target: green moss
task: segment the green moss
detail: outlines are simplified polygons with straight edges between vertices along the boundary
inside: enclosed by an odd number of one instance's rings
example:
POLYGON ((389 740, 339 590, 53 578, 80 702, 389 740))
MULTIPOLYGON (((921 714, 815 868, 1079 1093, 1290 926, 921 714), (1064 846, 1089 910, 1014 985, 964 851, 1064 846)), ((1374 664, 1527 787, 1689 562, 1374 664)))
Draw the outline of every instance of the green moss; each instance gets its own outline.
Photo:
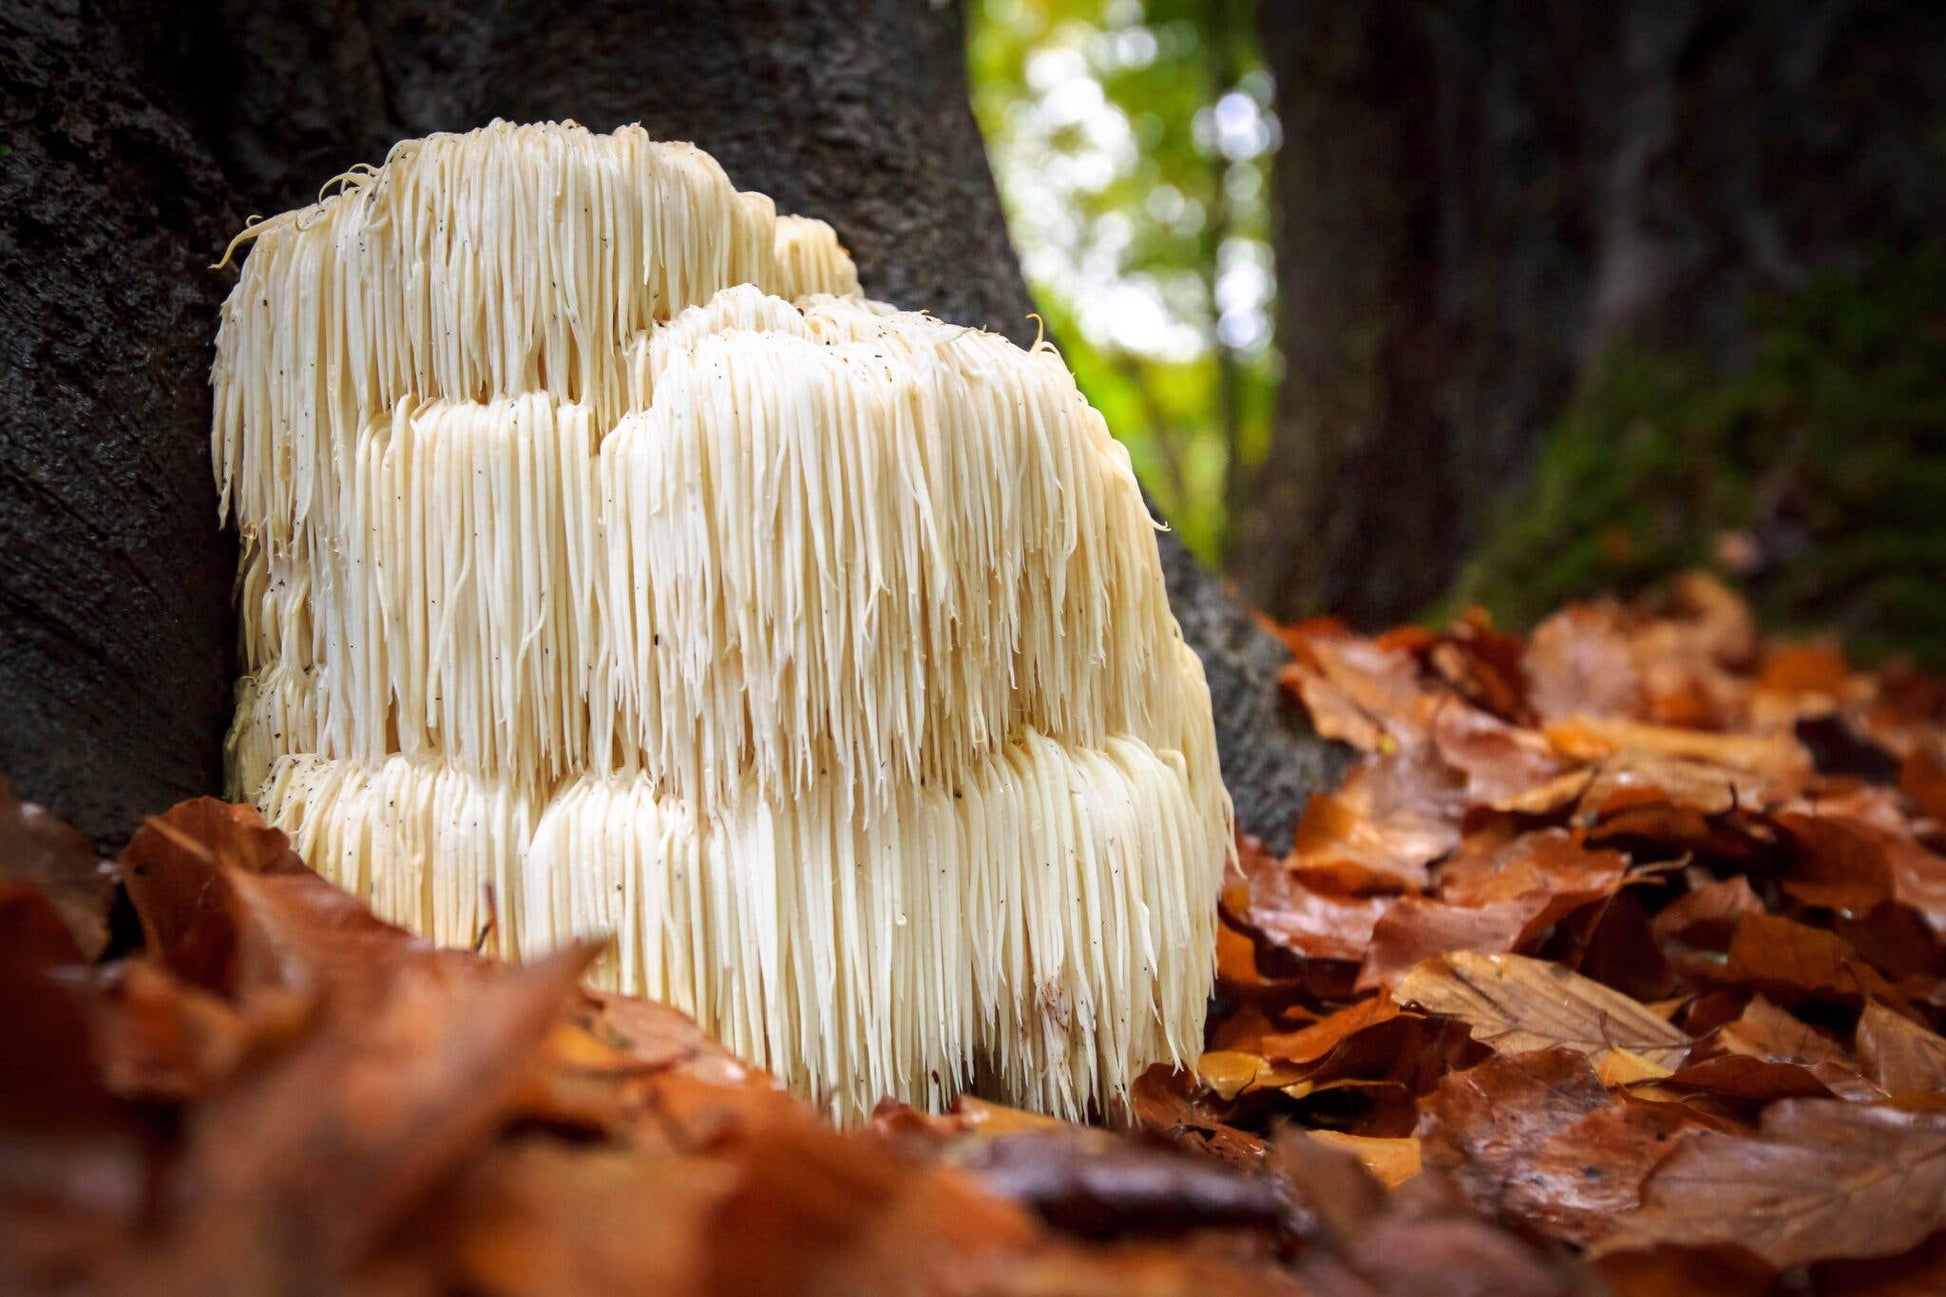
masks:
POLYGON ((1880 260, 1871 272, 1848 281, 1828 281, 1759 308, 1756 355, 1741 369, 1725 370, 1699 355, 1616 350, 1544 439, 1531 481, 1507 502, 1455 588, 1453 603, 1480 602, 1509 625, 1526 625, 1567 599, 1603 590, 1634 592, 1688 566, 1711 567, 1742 585, 1766 623, 1788 630, 1837 629, 1867 654, 1902 649, 1938 665, 1946 658, 1946 248, 1931 247, 1880 260))

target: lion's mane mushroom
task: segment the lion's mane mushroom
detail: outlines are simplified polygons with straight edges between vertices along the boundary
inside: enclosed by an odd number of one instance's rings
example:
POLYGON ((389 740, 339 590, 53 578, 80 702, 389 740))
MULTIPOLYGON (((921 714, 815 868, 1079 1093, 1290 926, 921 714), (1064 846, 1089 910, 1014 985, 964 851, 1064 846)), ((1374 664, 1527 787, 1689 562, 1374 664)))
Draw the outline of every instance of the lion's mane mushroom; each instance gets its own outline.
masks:
POLYGON ((214 444, 223 494, 244 539, 239 587, 246 666, 228 750, 234 792, 255 797, 319 870, 435 940, 529 956, 581 935, 616 933, 596 980, 682 1006, 715 1035, 849 1118, 885 1094, 938 1106, 970 1082, 1069 1115, 1110 1100, 1149 1062, 1195 1055, 1212 961, 1214 902, 1231 835, 1202 672, 1169 611, 1149 520, 1125 455, 1055 353, 866 301, 832 231, 735 189, 707 154, 624 131, 498 124, 402 145, 315 206, 260 224, 218 337, 214 444))

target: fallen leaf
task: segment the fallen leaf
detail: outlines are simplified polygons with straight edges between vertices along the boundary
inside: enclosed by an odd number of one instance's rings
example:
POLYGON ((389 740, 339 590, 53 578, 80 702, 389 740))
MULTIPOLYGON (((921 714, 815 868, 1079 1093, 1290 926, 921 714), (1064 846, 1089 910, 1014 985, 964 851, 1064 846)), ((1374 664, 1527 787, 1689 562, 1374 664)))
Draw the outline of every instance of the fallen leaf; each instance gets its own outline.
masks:
POLYGON ((1629 861, 1621 852, 1589 849, 1577 843, 1565 829, 1551 828, 1525 834, 1497 852, 1472 855, 1462 853, 1440 866, 1437 888, 1442 899, 1464 906, 1480 906, 1500 900, 1522 898, 1537 890, 1562 898, 1558 905, 1569 909, 1612 893, 1622 883, 1629 861))
POLYGON ((1867 913, 1894 895, 1888 835, 1873 826, 1836 816, 1784 813, 1776 817, 1796 851, 1781 883, 1790 894, 1806 904, 1859 914, 1867 913))
POLYGON ((1253 880, 1250 919, 1277 945, 1311 958, 1356 962, 1363 957, 1377 920, 1398 898, 1391 896, 1348 897, 1313 887, 1285 872, 1276 877, 1253 880))
POLYGON ((1430 740, 1442 761, 1465 776, 1465 799, 1471 804, 1503 804, 1545 786, 1563 773, 1562 765, 1544 736, 1532 730, 1519 728, 1487 712, 1454 701, 1431 712, 1430 740))
POLYGON ((1822 1262, 1810 1268, 1811 1289, 1822 1297, 1936 1297, 1946 1290, 1946 1234, 1938 1234, 1916 1250, 1902 1256, 1861 1261, 1822 1262))
POLYGON ((267 825, 253 808, 202 798, 181 804, 145 822, 121 854, 119 870, 142 925, 146 949, 185 981, 212 991, 229 992, 235 987, 236 920, 218 881, 225 869, 239 873, 275 872, 313 877, 296 857, 283 834, 267 825))
POLYGON ((1689 1247, 1670 1245, 1640 1251, 1608 1253, 1595 1259, 1595 1270, 1616 1297, 1773 1297, 1777 1277, 1775 1271, 1752 1253, 1732 1245, 1689 1247))
POLYGON ((1563 1048, 1498 1057, 1447 1077, 1426 1103, 1419 1131, 1426 1165, 1450 1175, 1477 1209, 1583 1245, 1601 1235, 1615 1215, 1637 1206, 1641 1181, 1669 1150, 1669 1140, 1685 1123, 1671 1108, 1616 1101, 1585 1055, 1563 1048))
POLYGON ((1921 1092, 1946 1092, 1946 1038, 1876 1003, 1866 1004, 1856 1030, 1856 1050, 1867 1075, 1888 1094, 1899 1095, 1921 1092))
POLYGON ((1726 950, 1733 936, 1739 919, 1744 915, 1765 913, 1765 905, 1752 889, 1746 877, 1739 875, 1732 878, 1710 883, 1684 894, 1657 913, 1652 922, 1653 934, 1662 942, 1679 942, 1695 949, 1726 950))
POLYGON ((1549 904, 1548 894, 1536 891, 1529 896, 1470 906, 1417 897, 1402 897, 1376 924, 1356 984, 1359 989, 1397 986, 1410 970, 1434 956, 1460 951, 1490 954, 1510 951, 1521 945, 1549 904))
POLYGON ((98 857, 86 837, 35 804, 16 800, 5 778, 0 775, 0 885, 13 884, 33 888, 44 896, 73 938, 82 955, 91 960, 100 954, 108 941, 107 919, 114 895, 115 881, 113 867, 98 857))
POLYGON ((1274 1181, 1172 1149, 1135 1144, 1079 1126, 997 1136, 965 1145, 950 1163, 996 1197, 1017 1204, 1064 1232, 1095 1240, 1140 1235, 1162 1237, 1211 1228, 1278 1229, 1286 1212, 1283 1197, 1274 1181))
POLYGON ((1522 660, 1527 649, 1520 637, 1495 629, 1485 611, 1472 607, 1427 646, 1421 656, 1457 694, 1479 708, 1515 725, 1531 725, 1534 718, 1526 700, 1527 684, 1522 660))
POLYGON ((1761 1102, 1790 1097, 1835 1097, 1864 1102, 1885 1098, 1885 1092, 1865 1079, 1837 1042, 1758 995, 1733 1019, 1699 1040, 1685 1064, 1665 1081, 1671 1087, 1705 1091, 1722 1097, 1761 1102))
POLYGON ((1702 980, 1747 988, 1786 1005, 1821 1000, 1856 1006, 1871 998, 1899 1007, 1906 1003, 1894 987, 1847 943, 1830 932, 1772 914, 1743 914, 1739 919, 1724 960, 1685 959, 1683 966, 1694 976, 1702 980))
POLYGON ((1789 734, 1758 735, 1739 733, 1714 733, 1687 728, 1612 718, 1581 716, 1548 724, 1544 731, 1556 750, 1569 759, 1600 759, 1624 753, 1693 762, 1754 776, 1786 786, 1795 786, 1811 773, 1811 762, 1800 744, 1789 734))
POLYGON ((1575 715, 1610 716, 1638 716, 1645 706, 1645 690, 1620 608, 1614 603, 1573 605, 1545 619, 1533 632, 1523 663, 1533 709, 1545 720, 1560 720, 1575 715))
POLYGON ((1206 1106, 1198 1102, 1196 1079, 1192 1072, 1157 1063, 1135 1079, 1130 1088, 1130 1112, 1142 1128, 1194 1152, 1206 1153, 1247 1169, 1261 1165, 1268 1151, 1267 1143, 1226 1124, 1206 1106))
POLYGON ((1200 1054, 1195 1068, 1198 1081, 1226 1103, 1249 1090, 1281 1087, 1302 1079, 1304 1074, 1300 1068, 1279 1065, 1259 1052, 1232 1050, 1211 1050, 1200 1054))
POLYGON ((1750 1250, 1778 1269, 1829 1259, 1893 1256, 1913 1249, 1946 1224, 1946 1114, 1818 1099, 1787 1099, 1766 1108, 1758 1135, 1746 1139, 1708 1131, 1688 1134, 1643 1185, 1643 1207, 1625 1215, 1594 1246, 1598 1253, 1681 1245, 1733 1244, 1750 1250))
POLYGON ((1633 1054, 1659 1067, 1679 1066, 1691 1043, 1687 1035, 1634 1000, 1556 964, 1514 955, 1485 955, 1457 952, 1426 961, 1407 974, 1395 989, 1395 998, 1465 1022, 1478 1040, 1502 1054, 1517 1054, 1563 1046, 1588 1056, 1598 1066, 1616 1050, 1633 1054))
POLYGON ((1295 661, 1284 670, 1283 683, 1301 698, 1321 736, 1342 740, 1366 752, 1381 753, 1416 744, 1423 736, 1422 710, 1426 693, 1418 682, 1418 667, 1411 654, 1340 630, 1323 629, 1294 637, 1295 661))
POLYGON ((1354 1156, 1375 1178, 1390 1190, 1419 1174, 1422 1168, 1422 1150, 1418 1137, 1388 1138, 1356 1136, 1328 1130, 1312 1130, 1304 1132, 1307 1139, 1354 1156))
POLYGON ((1759 690, 1797 699, 1804 695, 1815 695, 1810 705, 1835 707, 1850 690, 1851 671, 1842 651, 1830 642, 1776 645, 1765 653, 1757 673, 1755 687, 1759 690))
POLYGON ((1348 893, 1415 890, 1427 885, 1427 865, 1460 844, 1459 820, 1463 807, 1463 782, 1459 775, 1427 752, 1416 750, 1369 758, 1355 768, 1337 793, 1314 793, 1297 827, 1289 865, 1298 878, 1348 893))
POLYGON ((1922 816, 1937 823, 1946 824, 1946 763, 1933 745, 1921 744, 1915 746, 1902 765, 1899 780, 1900 789, 1922 816))

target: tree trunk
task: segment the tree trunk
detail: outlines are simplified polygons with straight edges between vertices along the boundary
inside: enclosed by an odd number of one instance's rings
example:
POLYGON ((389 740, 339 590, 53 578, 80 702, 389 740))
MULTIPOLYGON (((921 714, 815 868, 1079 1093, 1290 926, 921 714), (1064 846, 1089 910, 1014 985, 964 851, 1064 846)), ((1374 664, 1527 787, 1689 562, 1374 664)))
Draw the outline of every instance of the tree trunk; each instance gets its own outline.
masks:
POLYGON ((217 788, 232 661, 233 540, 219 531, 208 445, 210 340, 225 285, 207 270, 239 218, 221 172, 190 130, 156 102, 115 50, 114 37, 72 0, 0 4, 0 276, 0 726, 0 773, 10 774, 20 795, 39 800, 95 836, 112 837, 179 798, 217 788))
POLYGON ((1350 0, 1258 5, 1283 133, 1274 182, 1283 394, 1268 461, 1239 475, 1231 505, 1240 583, 1261 607, 1285 617, 1329 610, 1370 626, 1405 620, 1443 593, 1509 487, 1523 479, 1538 434, 1616 340, 1701 350, 1730 365, 1749 351, 1754 299, 1827 272, 1854 273, 1878 244, 1895 247, 1946 229, 1946 173, 1939 165, 1936 127, 1946 109, 1946 7, 1863 0, 1536 5, 1502 0, 1350 0))
MULTIPOLYGON (((434 0, 261 0, 168 7, 118 0, 111 15, 123 48, 70 36, 11 54, 6 88, 15 111, 14 66, 74 68, 63 96, 79 121, 91 121, 106 91, 136 97, 198 168, 181 179, 133 186, 112 165, 93 183, 77 164, 66 190, 46 194, 51 229, 82 228, 175 314, 125 315, 100 298, 83 321, 97 353, 147 357, 158 389, 127 405, 145 414, 105 429, 88 404, 56 420, 35 413, 33 369, 11 366, 4 380, 10 432, 27 437, 32 480, 0 468, 0 504, 13 556, 53 547, 64 565, 0 578, 5 599, 43 621, 62 619, 79 653, 28 655, 12 626, 0 646, 0 680, 13 713, 0 759, 30 795, 104 836, 126 831, 137 815, 217 784, 217 741, 227 714, 229 545, 216 531, 207 457, 206 373, 218 299, 231 279, 204 271, 244 212, 270 213, 311 201, 322 183, 354 162, 379 160, 397 139, 507 119, 572 118, 598 130, 639 119, 657 137, 692 139, 717 157, 738 185, 770 193, 781 209, 827 218, 853 253, 869 294, 1027 339, 1032 306, 1010 246, 965 89, 961 27, 952 8, 910 0, 739 0, 715 5, 486 3, 467 7, 434 0), (105 436, 127 456, 171 453, 176 475, 148 490, 87 493, 83 447, 105 436), (87 569, 109 543, 62 520, 78 503, 122 508, 121 526, 152 534, 133 573, 87 569), (125 681, 113 699, 124 726, 113 749, 87 746, 87 729, 59 700, 87 696, 105 674, 125 681), (174 221, 130 257, 92 227, 135 229, 153 204, 174 221), (165 618, 174 634, 136 671, 129 653, 165 618), (94 581, 76 595, 74 572, 94 581)), ((1284 650, 1166 533, 1160 543, 1173 601, 1210 678, 1224 763, 1245 829, 1284 841, 1308 794, 1343 760, 1283 704, 1275 681, 1284 650)), ((55 344, 76 327, 63 303, 80 266, 33 301, 7 303, 55 344)), ((79 393, 94 392, 81 365, 66 380, 79 393)), ((7 256, 22 238, 9 206, 7 256)), ((121 166, 111 139, 95 150, 121 166)))

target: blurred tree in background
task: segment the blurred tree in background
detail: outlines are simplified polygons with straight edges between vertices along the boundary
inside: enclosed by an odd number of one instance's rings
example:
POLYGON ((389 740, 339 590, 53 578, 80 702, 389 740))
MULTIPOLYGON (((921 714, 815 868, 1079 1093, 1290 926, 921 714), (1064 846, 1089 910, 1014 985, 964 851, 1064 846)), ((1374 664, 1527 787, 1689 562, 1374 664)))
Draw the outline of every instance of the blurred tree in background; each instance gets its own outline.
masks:
POLYGON ((1535 6, 1501 0, 968 0, 975 101, 1027 276, 1082 384, 1116 429, 1163 514, 1258 607, 1283 619, 1328 611, 1372 628, 1473 599, 1517 624, 1576 594, 1641 586, 1698 561, 1742 580, 1773 624, 1841 627, 1855 642, 1946 657, 1946 273, 1946 5, 1905 0, 1672 0, 1668 4, 1535 6))
POLYGON ((976 106, 1026 275, 1055 338, 1088 394, 1124 442, 1160 510, 1197 555, 1215 564, 1222 556, 1227 477, 1238 458, 1262 452, 1271 413, 1275 366, 1271 342, 1272 259, 1268 242, 1268 165, 1277 134, 1249 0, 975 0, 969 8, 970 61, 976 106))

